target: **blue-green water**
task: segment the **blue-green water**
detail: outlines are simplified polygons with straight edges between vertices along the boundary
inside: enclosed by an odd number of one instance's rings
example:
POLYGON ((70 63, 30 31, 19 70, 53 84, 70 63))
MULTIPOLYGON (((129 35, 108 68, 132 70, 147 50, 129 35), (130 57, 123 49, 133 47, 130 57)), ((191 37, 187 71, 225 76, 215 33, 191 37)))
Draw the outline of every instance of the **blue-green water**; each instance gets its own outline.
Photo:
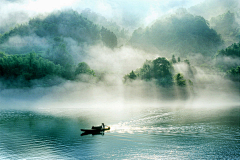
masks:
POLYGON ((240 157, 240 107, 236 107, 217 109, 185 109, 183 108, 173 109, 153 107, 147 107, 137 110, 129 108, 122 110, 111 110, 112 114, 107 113, 103 119, 101 114, 97 114, 96 109, 74 109, 74 114, 69 114, 59 109, 59 114, 54 114, 46 111, 0 110, 0 159, 239 159, 240 157), (93 125, 97 125, 103 122, 111 126, 111 130, 99 135, 89 135, 81 136, 80 128, 89 128, 93 125))

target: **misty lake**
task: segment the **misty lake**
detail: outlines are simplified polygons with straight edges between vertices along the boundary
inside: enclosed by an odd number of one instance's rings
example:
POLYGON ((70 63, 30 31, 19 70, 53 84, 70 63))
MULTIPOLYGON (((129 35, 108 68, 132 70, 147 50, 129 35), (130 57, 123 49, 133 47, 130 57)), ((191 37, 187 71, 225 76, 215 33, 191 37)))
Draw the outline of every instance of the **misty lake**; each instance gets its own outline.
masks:
POLYGON ((16 160, 20 159, 29 160, 60 160, 68 160, 82 159, 86 160, 117 159, 211 159, 240 159, 240 0, 103 0, 99 1, 81 0, 0 0, 0 160, 16 160), (100 134, 83 134, 82 129, 89 129, 103 123, 112 128, 100 134))
POLYGON ((109 108, 104 110, 93 108, 69 109, 65 110, 61 108, 53 112, 47 109, 30 110, 7 110, 5 109, 0 111, 0 159, 240 159, 240 107, 228 107, 216 108, 206 107, 202 109, 196 108, 185 108, 157 107, 147 106, 136 109, 138 106, 128 107, 109 108), (103 122, 111 126, 111 130, 99 135, 87 135, 81 136, 80 128, 89 128, 93 125, 101 124, 103 122))

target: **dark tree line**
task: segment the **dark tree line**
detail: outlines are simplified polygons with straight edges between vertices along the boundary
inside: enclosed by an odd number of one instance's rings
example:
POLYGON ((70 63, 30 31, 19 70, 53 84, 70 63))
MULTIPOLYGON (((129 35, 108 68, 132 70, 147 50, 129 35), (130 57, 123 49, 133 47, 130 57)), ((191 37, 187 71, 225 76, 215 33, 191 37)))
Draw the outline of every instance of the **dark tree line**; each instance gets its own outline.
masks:
POLYGON ((20 76, 24 78, 25 80, 38 79, 44 77, 48 75, 54 75, 61 76, 63 68, 59 65, 56 65, 52 62, 39 56, 35 53, 32 53, 24 55, 18 55, 6 56, 6 55, 2 53, 3 56, 0 59, 0 73, 1 77, 10 78, 16 78, 20 76))
POLYGON ((240 81, 239 73, 240 63, 240 41, 239 43, 235 43, 225 49, 220 50, 216 55, 216 66, 221 69, 222 69, 222 71, 226 72, 226 77, 227 77, 235 81, 240 81))
POLYGON ((94 76, 94 71, 90 69, 90 67, 84 62, 79 63, 77 66, 73 66, 69 67, 68 65, 64 66, 62 66, 58 64, 56 64, 51 61, 40 56, 35 53, 31 53, 23 55, 7 55, 1 52, 0 55, 0 77, 7 79, 11 78, 21 78, 25 80, 30 81, 28 80, 40 79, 47 76, 56 76, 61 77, 65 79, 73 80, 76 79, 79 74, 86 74, 94 76))
POLYGON ((236 43, 235 43, 225 49, 223 49, 219 51, 218 52, 216 56, 217 58, 221 58, 225 56, 231 57, 232 58, 236 58, 240 57, 240 42, 236 43))
POLYGON ((221 68, 224 71, 226 71, 232 68, 237 68, 235 67, 240 66, 240 60, 239 62, 240 56, 240 41, 239 43, 235 43, 225 49, 223 49, 219 51, 218 52, 215 57, 216 61, 216 63, 217 67, 221 68))

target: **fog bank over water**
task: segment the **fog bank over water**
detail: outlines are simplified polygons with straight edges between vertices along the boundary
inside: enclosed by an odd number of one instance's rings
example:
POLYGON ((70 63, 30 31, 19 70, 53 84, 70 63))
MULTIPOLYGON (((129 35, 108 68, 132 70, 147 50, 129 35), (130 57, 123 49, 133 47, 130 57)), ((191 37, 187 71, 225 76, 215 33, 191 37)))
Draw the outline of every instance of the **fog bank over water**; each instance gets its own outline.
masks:
POLYGON ((42 87, 37 84, 43 84, 42 80, 33 80, 32 82, 36 85, 31 88, 7 89, 0 90, 1 109, 20 110, 29 110, 59 116, 63 116, 78 117, 80 113, 89 114, 101 116, 107 113, 117 116, 118 111, 124 118, 124 113, 133 110, 137 113, 149 108, 166 108, 175 110, 180 108, 185 109, 207 109, 214 113, 216 110, 234 107, 239 105, 239 85, 237 88, 235 83, 215 73, 196 66, 194 75, 189 75, 189 65, 183 62, 174 64, 174 69, 176 73, 181 72, 187 80, 191 78, 194 86, 187 88, 189 94, 187 98, 183 98, 182 88, 173 87, 167 88, 156 85, 155 80, 149 81, 138 80, 127 83, 123 83, 123 76, 131 71, 141 67, 146 60, 151 60, 161 56, 161 52, 157 53, 149 53, 129 46, 117 48, 113 50, 101 45, 97 45, 84 48, 88 54, 84 58, 91 68, 97 71, 96 74, 103 74, 100 81, 95 77, 90 77, 87 75, 82 75, 82 81, 68 81, 64 80, 58 85, 47 87, 42 87))
POLYGON ((114 79, 114 75, 109 76, 111 77, 103 83, 90 83, 92 84, 81 82, 67 82, 61 85, 47 88, 38 87, 30 89, 11 89, 0 91, 1 109, 30 110, 40 112, 49 113, 55 115, 63 115, 78 116, 78 113, 94 110, 97 112, 92 114, 98 114, 103 115, 110 112, 116 114, 118 110, 121 111, 136 110, 136 112, 151 107, 155 108, 156 107, 174 109, 180 108, 199 109, 209 109, 218 110, 222 108, 230 108, 239 105, 239 92, 237 89, 231 88, 231 83, 225 80, 217 79, 218 81, 217 85, 214 84, 216 81, 216 77, 212 78, 214 81, 208 79, 208 84, 203 84, 199 83, 187 100, 178 99, 181 95, 174 94, 175 98, 173 99, 168 96, 172 96, 172 92, 165 88, 157 87, 154 82, 149 82, 137 81, 131 84, 126 85, 122 84, 114 79), (221 88, 217 86, 221 86, 221 88))

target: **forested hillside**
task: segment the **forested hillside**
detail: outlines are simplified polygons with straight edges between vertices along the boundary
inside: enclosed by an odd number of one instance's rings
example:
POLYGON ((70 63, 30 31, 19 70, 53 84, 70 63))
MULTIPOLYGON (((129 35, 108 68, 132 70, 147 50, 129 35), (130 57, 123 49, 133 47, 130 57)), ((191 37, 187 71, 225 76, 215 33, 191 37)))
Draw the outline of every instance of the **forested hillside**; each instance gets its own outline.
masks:
POLYGON ((61 11, 54 12, 45 17, 38 17, 31 19, 27 24, 20 24, 1 35, 0 36, 0 49, 1 53, 0 62, 0 76, 6 80, 14 80, 28 81, 36 79, 41 79, 48 76, 55 76, 68 80, 77 80, 79 74, 88 74, 92 76, 95 74, 86 63, 78 60, 85 55, 84 51, 77 53, 73 56, 72 51, 72 43, 74 43, 76 47, 80 48, 84 46, 90 46, 101 43, 107 47, 114 49, 117 45, 117 38, 115 34, 106 28, 101 27, 81 16, 78 12, 71 10, 61 11))
POLYGON ((105 28, 105 32, 101 32, 102 27, 97 25, 91 21, 86 18, 82 17, 78 12, 71 10, 61 11, 54 12, 50 14, 46 17, 38 17, 31 19, 28 23, 24 24, 20 24, 15 27, 2 35, 0 35, 0 50, 4 51, 9 54, 22 54, 28 52, 34 51, 39 52, 44 52, 48 49, 51 42, 55 37, 70 38, 76 41, 80 45, 86 44, 89 45, 93 45, 100 42, 98 41, 103 41, 106 46, 113 48, 117 46, 117 42, 116 35, 112 32, 105 28), (12 44, 10 40, 17 37, 23 38, 16 43, 12 44), (106 40, 106 36, 110 39, 114 39, 114 45, 110 44, 110 42, 106 40), (32 39, 36 39, 43 41, 40 43, 31 43, 32 39), (105 34, 109 32, 112 34, 105 34), (34 37, 31 39, 28 37, 34 37))
POLYGON ((221 36, 225 42, 226 45, 230 45, 234 43, 239 41, 240 39, 240 28, 236 20, 236 14, 232 13, 229 11, 225 13, 216 17, 211 18, 210 23, 210 24, 213 28, 214 29, 219 33, 217 34, 221 34, 221 36))
POLYGON ((210 28, 207 20, 202 17, 189 14, 186 10, 180 10, 176 13, 164 19, 160 19, 156 21, 153 25, 148 27, 144 29, 140 28, 135 30, 130 40, 130 44, 136 47, 145 48, 149 48, 154 47, 161 51, 176 52, 182 55, 188 55, 191 53, 200 53, 206 56, 211 56, 215 54, 215 53, 222 44, 223 43, 221 37, 214 29, 210 28))
POLYGON ((32 34, 35 34, 40 37, 58 37, 56 36, 70 37, 79 42, 84 42, 93 43, 97 40, 100 39, 99 34, 99 28, 93 22, 89 21, 81 16, 76 12, 71 10, 69 10, 69 11, 53 13, 44 18, 37 17, 29 21, 28 24, 24 24, 16 26, 16 27, 8 32, 4 33, 0 39, 1 44, 5 42, 11 37, 16 36, 18 35, 22 37, 24 36, 28 36, 32 34))
POLYGON ((81 12, 81 16, 82 16, 93 22, 98 25, 108 29, 109 31, 113 32, 116 36, 120 45, 122 45, 126 43, 129 37, 129 33, 130 34, 128 30, 123 28, 116 24, 116 22, 107 20, 106 18, 94 12, 89 9, 86 9, 81 12))

